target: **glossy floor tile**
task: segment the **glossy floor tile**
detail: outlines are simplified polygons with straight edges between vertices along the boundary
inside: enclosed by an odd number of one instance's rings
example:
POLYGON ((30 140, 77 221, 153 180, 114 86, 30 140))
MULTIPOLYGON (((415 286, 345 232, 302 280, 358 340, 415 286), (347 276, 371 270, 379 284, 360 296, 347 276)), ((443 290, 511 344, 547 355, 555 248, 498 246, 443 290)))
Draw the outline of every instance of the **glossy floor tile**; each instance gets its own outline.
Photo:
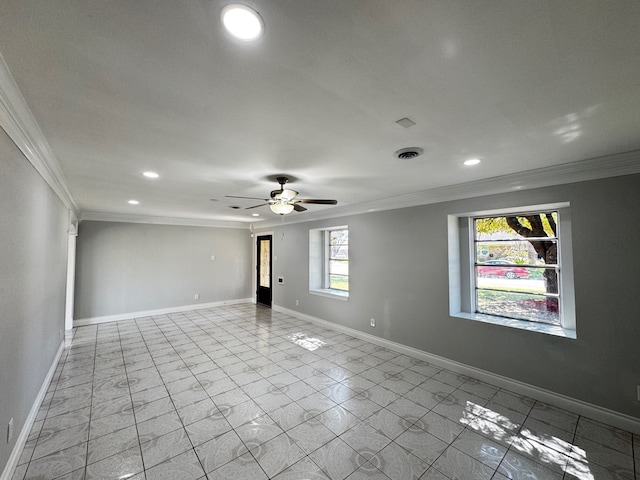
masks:
POLYGON ((74 328, 22 453, 13 479, 151 479, 278 479, 470 480, 475 479, 640 480, 640 437, 624 431, 395 352, 266 308, 245 304, 74 328))

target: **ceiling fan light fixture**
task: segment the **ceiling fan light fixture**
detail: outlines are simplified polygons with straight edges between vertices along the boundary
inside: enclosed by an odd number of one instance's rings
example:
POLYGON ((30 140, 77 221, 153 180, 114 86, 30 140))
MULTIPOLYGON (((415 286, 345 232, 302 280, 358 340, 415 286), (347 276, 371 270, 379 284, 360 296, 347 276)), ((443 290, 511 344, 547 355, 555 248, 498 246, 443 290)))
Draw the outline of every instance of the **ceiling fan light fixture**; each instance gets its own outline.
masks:
POLYGON ((294 199, 298 194, 298 192, 291 189, 283 189, 281 193, 278 195, 276 195, 276 197, 284 201, 290 201, 294 199))
POLYGON ((275 213, 280 215, 284 215, 288 214, 292 212, 294 208, 294 206, 295 205, 284 202, 279 202, 270 205, 270 209, 275 213))
POLYGON ((255 10, 245 5, 237 4, 231 4, 224 7, 221 13, 221 19, 224 26, 231 35, 241 40, 248 41, 255 40, 261 36, 264 29, 264 25, 261 17, 255 10))

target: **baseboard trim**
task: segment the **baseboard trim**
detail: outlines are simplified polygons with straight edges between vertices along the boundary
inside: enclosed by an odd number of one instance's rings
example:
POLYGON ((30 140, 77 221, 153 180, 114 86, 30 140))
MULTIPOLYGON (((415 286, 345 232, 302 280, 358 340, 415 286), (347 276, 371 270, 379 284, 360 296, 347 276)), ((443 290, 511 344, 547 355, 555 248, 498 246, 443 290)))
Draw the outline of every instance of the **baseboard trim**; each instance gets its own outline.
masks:
POLYGON ((212 308, 227 305, 233 305, 245 303, 252 303, 252 298, 245 298, 243 299, 237 299, 214 302, 187 305, 150 310, 133 312, 104 316, 79 319, 73 321, 73 327, 77 327, 117 321, 128 320, 145 317, 174 313, 212 308))
POLYGON ((640 419, 558 393, 458 362, 414 348, 369 334, 322 319, 280 306, 272 305, 273 310, 291 315, 310 322, 369 342, 397 352, 402 353, 461 374, 471 376, 491 384, 540 401, 574 412, 578 414, 636 434, 640 435, 640 419))
POLYGON ((64 342, 62 342, 55 356, 48 372, 36 397, 15 444, 11 454, 0 477, 0 480, 10 480, 14 473, 23 450, 41 405, 46 394, 56 369, 64 348, 64 342))

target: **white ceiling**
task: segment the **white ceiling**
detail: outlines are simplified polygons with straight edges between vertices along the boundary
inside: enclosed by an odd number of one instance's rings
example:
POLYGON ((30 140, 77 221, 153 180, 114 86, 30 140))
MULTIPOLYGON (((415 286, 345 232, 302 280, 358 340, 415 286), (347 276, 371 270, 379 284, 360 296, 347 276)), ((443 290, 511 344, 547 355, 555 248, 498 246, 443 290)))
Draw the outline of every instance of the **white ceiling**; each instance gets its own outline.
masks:
POLYGON ((78 207, 85 212, 239 222, 275 219, 268 208, 232 210, 231 205, 251 206, 254 201, 226 199, 225 195, 265 197, 278 185, 267 178, 284 173, 296 179, 290 186, 307 198, 336 198, 339 207, 309 205, 307 215, 324 210, 640 149, 640 3, 636 0, 501 0, 460 1, 440 0, 244 0, 262 15, 266 35, 253 45, 232 40, 222 29, 218 13, 227 2, 215 0, 1 0, 0 5, 0 51, 59 163, 78 207), (407 146, 423 147, 425 154, 413 160, 396 160, 392 152, 407 146), (478 167, 464 167, 461 163, 472 156, 484 159, 478 167), (405 129, 394 122, 407 116, 417 124, 405 129), (160 173, 159 180, 148 180, 140 174, 147 169, 160 173), (137 207, 126 203, 131 197, 141 201, 137 207))

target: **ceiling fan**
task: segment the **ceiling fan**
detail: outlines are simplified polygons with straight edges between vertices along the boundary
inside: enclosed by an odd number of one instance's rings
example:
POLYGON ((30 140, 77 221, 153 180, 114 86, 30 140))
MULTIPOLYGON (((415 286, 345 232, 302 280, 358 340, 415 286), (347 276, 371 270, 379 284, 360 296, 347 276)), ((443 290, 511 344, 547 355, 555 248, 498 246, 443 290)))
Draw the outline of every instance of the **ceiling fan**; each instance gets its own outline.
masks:
POLYGON ((337 200, 319 199, 305 199, 297 198, 298 192, 294 190, 286 188, 285 187, 289 180, 286 176, 279 176, 276 179, 280 186, 278 190, 272 190, 270 194, 270 198, 266 199, 254 197, 234 196, 227 195, 226 198, 236 198, 260 200, 267 202, 245 208, 250 209, 257 208, 262 206, 269 205, 271 210, 275 213, 282 215, 288 214, 295 210, 297 212, 303 212, 308 209, 300 204, 310 204, 333 205, 337 205, 337 200))

